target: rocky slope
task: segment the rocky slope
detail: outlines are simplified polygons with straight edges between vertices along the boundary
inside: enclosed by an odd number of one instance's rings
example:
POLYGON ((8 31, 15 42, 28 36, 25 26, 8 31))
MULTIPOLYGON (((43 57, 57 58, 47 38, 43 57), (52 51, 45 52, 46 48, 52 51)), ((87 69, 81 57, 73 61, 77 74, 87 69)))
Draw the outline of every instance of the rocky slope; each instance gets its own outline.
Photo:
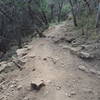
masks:
POLYGON ((74 41, 76 37, 75 38, 76 35, 72 31, 72 23, 67 22, 67 24, 63 23, 59 25, 50 28, 43 33, 46 35, 46 38, 39 38, 33 39, 33 41, 27 45, 22 48, 24 49, 18 49, 16 52, 17 55, 13 55, 11 60, 9 61, 4 61, 0 62, 0 100, 52 100, 100 100, 100 75, 99 60, 94 58, 95 57, 88 53, 90 52, 86 52, 80 44, 76 47, 72 47, 72 41, 74 41))

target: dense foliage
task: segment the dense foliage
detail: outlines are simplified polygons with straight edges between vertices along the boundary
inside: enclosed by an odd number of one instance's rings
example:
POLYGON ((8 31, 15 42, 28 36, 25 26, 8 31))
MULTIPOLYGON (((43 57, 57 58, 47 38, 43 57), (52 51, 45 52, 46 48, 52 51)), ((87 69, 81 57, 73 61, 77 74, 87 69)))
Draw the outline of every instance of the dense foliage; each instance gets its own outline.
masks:
POLYGON ((44 37, 43 32, 44 30, 48 28, 50 23, 53 23, 62 21, 67 19, 68 15, 72 12, 73 19, 74 25, 83 28, 81 29, 87 28, 87 29, 92 26, 99 27, 100 13, 100 0, 0 0, 0 51, 2 51, 5 53, 9 46, 13 44, 11 43, 15 43, 19 46, 17 47, 22 47, 22 40, 23 38, 28 36, 29 35, 34 36, 38 34, 40 37, 44 37))

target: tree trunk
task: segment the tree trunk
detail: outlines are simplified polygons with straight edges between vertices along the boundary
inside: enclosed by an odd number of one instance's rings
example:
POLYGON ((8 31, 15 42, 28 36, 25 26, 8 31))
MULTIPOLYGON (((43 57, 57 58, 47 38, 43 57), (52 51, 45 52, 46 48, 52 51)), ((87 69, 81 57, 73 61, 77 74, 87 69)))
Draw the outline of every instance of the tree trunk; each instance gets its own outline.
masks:
POLYGON ((72 8, 72 12, 74 24, 77 28, 77 25, 78 27, 77 20, 74 9, 73 4, 71 0, 69 0, 69 2, 72 8))
POLYGON ((54 19, 54 4, 51 4, 50 9, 51 7, 51 16, 50 21, 53 21, 54 19))
POLYGON ((98 10, 96 20, 96 28, 100 27, 99 26, 100 16, 100 1, 99 3, 98 10))
POLYGON ((91 8, 89 2, 86 0, 83 1, 86 3, 86 4, 89 10, 89 12, 91 12, 91 8))

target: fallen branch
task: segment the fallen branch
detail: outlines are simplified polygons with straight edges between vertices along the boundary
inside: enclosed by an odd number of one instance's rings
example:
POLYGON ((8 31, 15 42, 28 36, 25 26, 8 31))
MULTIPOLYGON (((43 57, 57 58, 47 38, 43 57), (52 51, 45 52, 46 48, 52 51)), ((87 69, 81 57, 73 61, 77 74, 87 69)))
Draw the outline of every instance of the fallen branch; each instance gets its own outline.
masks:
POLYGON ((19 63, 18 65, 15 61, 11 61, 20 69, 20 71, 23 69, 19 63))

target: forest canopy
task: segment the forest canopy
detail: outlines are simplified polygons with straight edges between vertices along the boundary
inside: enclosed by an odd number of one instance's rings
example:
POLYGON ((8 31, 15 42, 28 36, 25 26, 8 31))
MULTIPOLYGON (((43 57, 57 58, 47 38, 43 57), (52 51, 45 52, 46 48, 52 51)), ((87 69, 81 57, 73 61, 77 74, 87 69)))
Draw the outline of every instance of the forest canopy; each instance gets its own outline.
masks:
MULTIPOLYGON (((86 29, 92 28, 90 27, 97 28, 98 28, 100 23, 100 0, 0 0, 0 43, 1 51, 6 51, 13 43, 17 44, 19 48, 22 47, 23 41, 22 41, 24 37, 26 37, 30 35, 35 36, 38 34, 41 37, 45 37, 43 33, 44 30, 48 28, 51 23, 58 23, 65 20, 69 19, 73 20, 75 27, 82 28, 84 31, 84 27, 86 29), (72 17, 69 18, 70 14, 72 17)), ((84 35, 84 32, 83 33, 84 35)))

